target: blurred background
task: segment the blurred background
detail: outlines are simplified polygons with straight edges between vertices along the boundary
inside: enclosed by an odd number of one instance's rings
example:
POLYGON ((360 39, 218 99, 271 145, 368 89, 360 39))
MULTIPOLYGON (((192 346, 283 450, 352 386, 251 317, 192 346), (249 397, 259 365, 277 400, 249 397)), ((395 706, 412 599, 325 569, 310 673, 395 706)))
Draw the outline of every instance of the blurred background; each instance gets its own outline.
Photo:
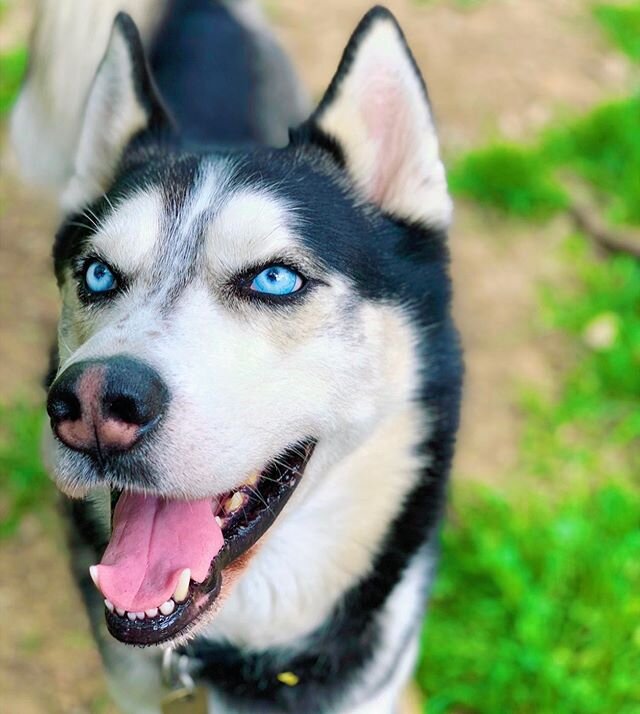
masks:
MULTIPOLYGON (((417 677, 427 713, 524 713, 637 714, 640 710, 640 268, 640 2, 572 0, 388 0, 387 5, 397 14, 426 78, 439 124, 457 210, 451 241, 457 317, 466 350, 467 384, 449 517, 443 536, 443 558, 423 637, 423 652, 417 677)), ((26 45, 35 4, 29 0, 0 0, 0 138, 3 148, 0 199, 0 711, 14 713, 112 713, 81 603, 68 575, 63 533, 55 512, 55 494, 40 465, 37 442, 43 418, 41 381, 54 331, 58 302, 49 258, 56 217, 43 196, 27 191, 11 173, 6 141, 8 115, 26 65, 26 45)), ((315 99, 326 88, 348 36, 371 0, 267 0, 266 11, 315 99)))

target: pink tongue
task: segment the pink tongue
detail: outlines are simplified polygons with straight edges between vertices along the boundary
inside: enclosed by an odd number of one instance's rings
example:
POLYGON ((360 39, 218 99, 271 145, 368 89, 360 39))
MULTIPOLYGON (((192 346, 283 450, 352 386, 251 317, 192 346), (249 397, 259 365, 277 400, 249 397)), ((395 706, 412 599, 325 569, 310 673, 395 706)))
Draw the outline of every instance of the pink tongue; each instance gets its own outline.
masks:
POLYGON ((138 612, 159 606, 170 598, 175 590, 180 573, 186 568, 191 569, 191 580, 203 582, 208 573, 212 560, 224 543, 222 532, 212 513, 212 500, 176 501, 130 493, 122 493, 114 511, 112 536, 98 569, 99 586, 102 594, 117 607, 129 611, 138 612))

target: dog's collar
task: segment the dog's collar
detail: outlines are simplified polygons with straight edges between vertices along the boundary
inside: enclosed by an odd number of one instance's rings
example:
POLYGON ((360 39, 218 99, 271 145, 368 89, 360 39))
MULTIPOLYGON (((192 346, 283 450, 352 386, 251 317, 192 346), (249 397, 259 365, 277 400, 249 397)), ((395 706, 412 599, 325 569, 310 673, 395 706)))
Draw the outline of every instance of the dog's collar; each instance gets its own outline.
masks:
MULTIPOLYGON (((187 646, 178 650, 171 647, 166 648, 163 653, 161 667, 161 678, 164 685, 169 691, 162 701, 161 706, 163 714, 212 714, 209 708, 206 688, 195 683, 203 668, 203 661, 187 646)), ((276 678, 280 684, 289 687, 294 687, 299 683, 299 676, 289 670, 277 673, 276 678)))

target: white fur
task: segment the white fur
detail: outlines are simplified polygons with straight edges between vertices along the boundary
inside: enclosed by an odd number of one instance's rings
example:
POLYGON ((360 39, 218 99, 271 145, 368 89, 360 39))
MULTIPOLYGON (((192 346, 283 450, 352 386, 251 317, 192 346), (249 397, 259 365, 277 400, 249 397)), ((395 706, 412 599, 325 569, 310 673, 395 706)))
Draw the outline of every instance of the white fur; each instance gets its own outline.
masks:
MULTIPOLYGON (((171 309, 170 320, 163 315, 165 294, 171 287, 173 266, 166 263, 159 245, 155 248, 161 259, 144 264, 130 280, 127 298, 88 316, 78 306, 73 283, 67 280, 60 336, 62 370, 78 360, 127 353, 155 365, 167 383, 173 399, 156 456, 161 488, 174 496, 202 497, 237 487, 251 470, 263 467, 292 443, 307 437, 348 439, 348 451, 352 451, 387 414, 387 404, 397 402, 415 380, 407 364, 399 391, 391 394, 388 374, 398 366, 386 356, 396 348, 389 346, 388 329, 402 333, 401 316, 390 318, 390 311, 363 306, 346 314, 341 307, 350 296, 349 287, 339 275, 328 276, 329 285, 319 287, 294 314, 273 312, 249 304, 238 308, 216 294, 217 287, 229 277, 230 268, 243 270, 258 238, 266 236, 259 258, 266 257, 270 250, 304 253, 292 230, 275 232, 273 220, 287 211, 272 198, 270 211, 265 194, 255 194, 251 200, 246 196, 240 201, 260 205, 264 221, 254 219, 253 231, 246 222, 239 227, 234 200, 212 220, 209 240, 217 244, 218 264, 205 264, 171 309)), ((178 221, 177 234, 190 227, 205 203, 196 194, 178 221)), ((61 486, 76 487, 78 474, 61 452, 58 475, 61 486)), ((136 198, 135 205, 147 227, 162 224, 162 217, 152 219, 154 195, 144 210, 136 198)), ((104 260, 113 260, 104 229, 97 238, 104 260)), ((122 225, 136 233, 124 205, 122 225)), ((411 354, 411 339, 405 336, 400 343, 406 345, 405 354, 411 354)), ((116 257, 123 246, 117 239, 114 244, 116 257)), ((109 224, 115 227, 118 219, 110 217, 109 224)))
POLYGON ((107 190, 113 179, 117 164, 126 145, 133 136, 147 125, 148 117, 135 92, 133 81, 133 66, 127 42, 116 23, 113 29, 104 59, 100 65, 89 94, 73 166, 72 176, 62 195, 61 202, 64 212, 70 212, 94 200, 107 190))
POLYGON ((46 186, 58 195, 66 187, 73 173, 74 159, 88 92, 106 48, 114 17, 120 9, 132 15, 145 38, 149 37, 162 13, 166 0, 81 0, 39 0, 37 22, 31 39, 29 72, 11 117, 11 140, 19 161, 21 172, 26 180, 37 185, 46 186))
MULTIPOLYGON (((108 255, 110 265, 125 275, 140 273, 149 268, 163 227, 161 223, 162 207, 162 198, 158 189, 148 189, 119 203, 98 227, 92 240, 92 248, 99 256, 108 255)), ((88 226, 92 226, 93 218, 89 213, 81 220, 88 226)))
MULTIPOLYGON (((412 330, 399 308, 367 303, 344 310, 354 297, 346 280, 334 273, 293 312, 268 311, 250 304, 238 308, 219 295, 218 286, 234 271, 245 270, 249 261, 305 251, 295 233, 296 217, 285 204, 263 192, 245 191, 230 196, 222 209, 208 217, 207 246, 199 272, 166 314, 165 289, 171 288, 171 264, 165 264, 163 222, 157 193, 141 194, 119 206, 93 239, 105 261, 134 268, 127 297, 83 320, 72 282, 67 280, 60 332, 61 371, 79 360, 125 353, 152 363, 166 381, 173 398, 154 457, 163 493, 192 498, 210 496, 238 486, 252 469, 261 468, 295 441, 312 436, 320 441, 302 483, 276 525, 270 531, 233 596, 228 599, 210 632, 256 647, 267 647, 306 634, 321 623, 340 594, 369 570, 372 556, 423 465, 411 450, 428 428, 412 403, 418 367, 412 330), (143 249, 133 243, 139 233, 143 249), (241 616, 250 607, 252 619, 241 616), (132 256, 124 260, 128 245, 132 256)), ((222 201, 225 172, 212 166, 203 177, 173 229, 185 239, 210 206, 222 201)), ((54 468, 61 486, 72 492, 79 484, 77 462, 59 445, 54 468)))
POLYGON ((359 43, 351 65, 338 86, 336 95, 321 111, 317 122, 325 132, 336 139, 345 152, 349 171, 366 198, 396 216, 440 228, 446 228, 451 222, 452 203, 448 194, 444 169, 439 156, 439 147, 431 111, 422 85, 397 26, 391 18, 383 16, 374 20, 359 43))
POLYGON ((353 709, 347 707, 348 714, 392 714, 415 667, 418 653, 427 584, 434 568, 434 557, 421 551, 413 560, 391 594, 380 615, 380 622, 382 633, 381 642, 374 656, 373 663, 366 669, 360 682, 350 693, 350 700, 354 705, 353 709))

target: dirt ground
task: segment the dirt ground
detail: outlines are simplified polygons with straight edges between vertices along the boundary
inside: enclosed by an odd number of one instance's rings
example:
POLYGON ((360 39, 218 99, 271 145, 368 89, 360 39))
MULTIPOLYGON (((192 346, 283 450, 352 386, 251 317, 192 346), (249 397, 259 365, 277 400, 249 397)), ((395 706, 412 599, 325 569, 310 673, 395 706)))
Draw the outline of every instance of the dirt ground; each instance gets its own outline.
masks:
MULTIPOLYGON (((486 0, 465 11, 454 0, 388 1, 388 5, 397 15, 427 79, 447 156, 497 135, 523 140, 552 118, 590 106, 605 97, 621 94, 629 85, 632 71, 623 59, 608 48, 590 19, 587 0, 486 0)), ((563 347, 539 333, 536 316, 536 290, 540 280, 563 279, 553 253, 568 228, 562 220, 542 229, 501 223, 461 203, 451 237, 456 314, 466 350, 467 382, 455 476, 501 485, 511 474, 516 462, 520 421, 514 394, 523 382, 552 390, 563 347)), ((28 519, 14 539, 0 543, 0 564, 5 575, 0 580, 0 711, 15 714, 111 712, 81 607, 68 576, 59 524, 28 519)), ((38 195, 19 186, 4 166, 0 182, 0 401, 42 399, 39 381, 45 369, 47 348, 55 327, 57 304, 49 257, 55 216, 38 195)), ((294 57, 314 98, 325 88, 351 29, 372 0, 325 0, 321 3, 296 0, 271 0, 268 11, 284 43, 294 57)), ((27 35, 30 3, 11 2, 0 29, 0 49, 6 49, 27 35)))

